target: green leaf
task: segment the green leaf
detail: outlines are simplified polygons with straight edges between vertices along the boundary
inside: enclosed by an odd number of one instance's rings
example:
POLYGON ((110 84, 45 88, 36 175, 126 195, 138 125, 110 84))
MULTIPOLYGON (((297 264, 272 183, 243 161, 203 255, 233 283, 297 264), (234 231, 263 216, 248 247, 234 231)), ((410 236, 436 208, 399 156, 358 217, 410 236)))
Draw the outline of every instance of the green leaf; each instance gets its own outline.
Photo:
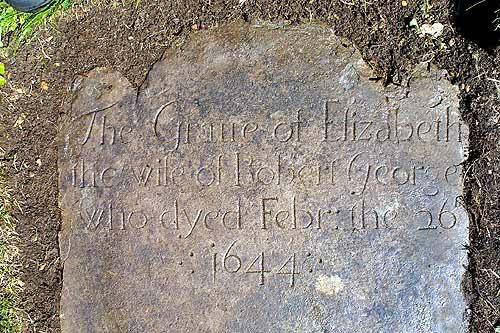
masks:
POLYGON ((6 79, 2 76, 0 76, 0 87, 4 86, 6 83, 6 79))
POLYGON ((5 74, 5 65, 4 63, 0 63, 0 75, 4 76, 3 75, 5 74))

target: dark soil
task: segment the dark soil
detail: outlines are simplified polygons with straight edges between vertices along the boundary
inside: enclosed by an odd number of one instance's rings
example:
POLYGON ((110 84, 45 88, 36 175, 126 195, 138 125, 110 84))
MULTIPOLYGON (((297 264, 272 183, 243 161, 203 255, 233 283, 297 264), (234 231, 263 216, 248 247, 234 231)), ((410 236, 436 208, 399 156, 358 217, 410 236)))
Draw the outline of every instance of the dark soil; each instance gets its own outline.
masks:
MULTIPOLYGON (((122 72, 134 85, 140 85, 151 65, 170 47, 180 42, 195 30, 202 30, 234 20, 285 20, 296 23, 312 20, 327 22, 338 35, 351 39, 385 84, 401 82, 415 64, 425 61, 448 70, 451 78, 460 87, 462 115, 470 127, 470 158, 466 165, 466 204, 471 216, 468 274, 464 280, 464 288, 470 300, 470 332, 494 332, 494 327, 500 324, 499 278, 500 268, 500 155, 499 94, 490 78, 500 79, 500 56, 499 39, 485 19, 485 15, 470 16, 472 12, 463 10, 472 4, 465 0, 458 7, 454 0, 430 0, 432 6, 425 14, 421 8, 424 0, 407 0, 407 6, 396 0, 304 1, 246 1, 241 7, 237 1, 193 1, 141 0, 138 5, 100 5, 77 7, 57 24, 56 29, 43 32, 22 49, 7 67, 11 71, 10 88, 6 89, 0 121, 7 129, 0 141, 7 141, 5 159, 11 167, 12 185, 23 210, 15 213, 22 252, 22 279, 26 283, 20 306, 24 309, 30 322, 27 332, 59 332, 58 304, 61 290, 61 263, 59 259, 57 234, 61 223, 57 202, 57 149, 55 139, 58 121, 68 97, 67 90, 75 76, 99 66, 106 66, 122 72), (443 35, 436 39, 429 36, 419 36, 409 24, 415 17, 419 24, 441 22, 445 27, 443 35), (11 127, 22 114, 27 117, 20 127, 11 127), (470 17, 480 17, 482 23, 478 24, 470 17)), ((493 8, 497 0, 485 3, 493 8)), ((479 4, 473 10, 484 10, 479 4)))

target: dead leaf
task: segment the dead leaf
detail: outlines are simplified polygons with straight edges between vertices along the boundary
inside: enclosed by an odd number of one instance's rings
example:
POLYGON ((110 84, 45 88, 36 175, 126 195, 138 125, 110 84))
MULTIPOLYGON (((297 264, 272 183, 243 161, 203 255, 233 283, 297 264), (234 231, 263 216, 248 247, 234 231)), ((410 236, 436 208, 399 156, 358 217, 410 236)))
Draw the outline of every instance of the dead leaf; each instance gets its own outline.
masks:
POLYGON ((15 128, 23 129, 22 128, 22 126, 21 126, 24 122, 26 118, 26 115, 23 113, 21 113, 21 114, 16 120, 13 126, 15 128))

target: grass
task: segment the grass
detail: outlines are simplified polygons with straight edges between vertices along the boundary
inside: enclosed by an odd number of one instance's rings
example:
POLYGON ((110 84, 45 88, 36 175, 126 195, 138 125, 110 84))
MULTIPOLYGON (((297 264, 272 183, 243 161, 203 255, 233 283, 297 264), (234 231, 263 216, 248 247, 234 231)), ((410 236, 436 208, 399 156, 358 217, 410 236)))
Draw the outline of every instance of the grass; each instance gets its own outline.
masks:
POLYGON ((0 49, 4 58, 16 52, 20 45, 34 34, 39 27, 48 23, 64 10, 69 8, 73 5, 73 0, 54 0, 51 4, 40 11, 35 13, 22 13, 16 11, 6 3, 2 1, 0 3, 0 49))
POLYGON ((16 259, 19 252, 15 245, 16 236, 13 219, 10 213, 16 203, 12 197, 6 181, 6 171, 4 166, 0 161, 0 333, 10 333, 19 332, 21 325, 20 315, 16 306, 16 302, 18 294, 22 289, 23 284, 18 277, 18 268, 16 264, 16 259))

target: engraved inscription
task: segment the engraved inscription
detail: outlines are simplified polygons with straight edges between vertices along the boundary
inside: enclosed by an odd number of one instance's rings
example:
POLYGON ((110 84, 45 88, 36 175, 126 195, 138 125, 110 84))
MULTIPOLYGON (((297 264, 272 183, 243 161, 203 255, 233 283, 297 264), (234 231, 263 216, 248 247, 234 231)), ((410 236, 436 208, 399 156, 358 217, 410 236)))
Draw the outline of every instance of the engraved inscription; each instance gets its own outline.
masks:
POLYGON ((144 84, 136 90, 121 74, 99 67, 75 82, 74 98, 61 126, 59 167, 60 203, 64 221, 61 231, 61 254, 65 261, 61 324, 63 332, 191 332, 462 332, 464 327, 461 312, 466 306, 460 290, 467 239, 467 215, 462 203, 463 188, 462 163, 467 156, 468 128, 460 119, 457 88, 448 83, 445 72, 426 68, 417 69, 407 85, 385 87, 369 79, 371 72, 354 49, 345 46, 328 30, 318 26, 269 28, 238 25, 204 32, 153 66, 144 84))

